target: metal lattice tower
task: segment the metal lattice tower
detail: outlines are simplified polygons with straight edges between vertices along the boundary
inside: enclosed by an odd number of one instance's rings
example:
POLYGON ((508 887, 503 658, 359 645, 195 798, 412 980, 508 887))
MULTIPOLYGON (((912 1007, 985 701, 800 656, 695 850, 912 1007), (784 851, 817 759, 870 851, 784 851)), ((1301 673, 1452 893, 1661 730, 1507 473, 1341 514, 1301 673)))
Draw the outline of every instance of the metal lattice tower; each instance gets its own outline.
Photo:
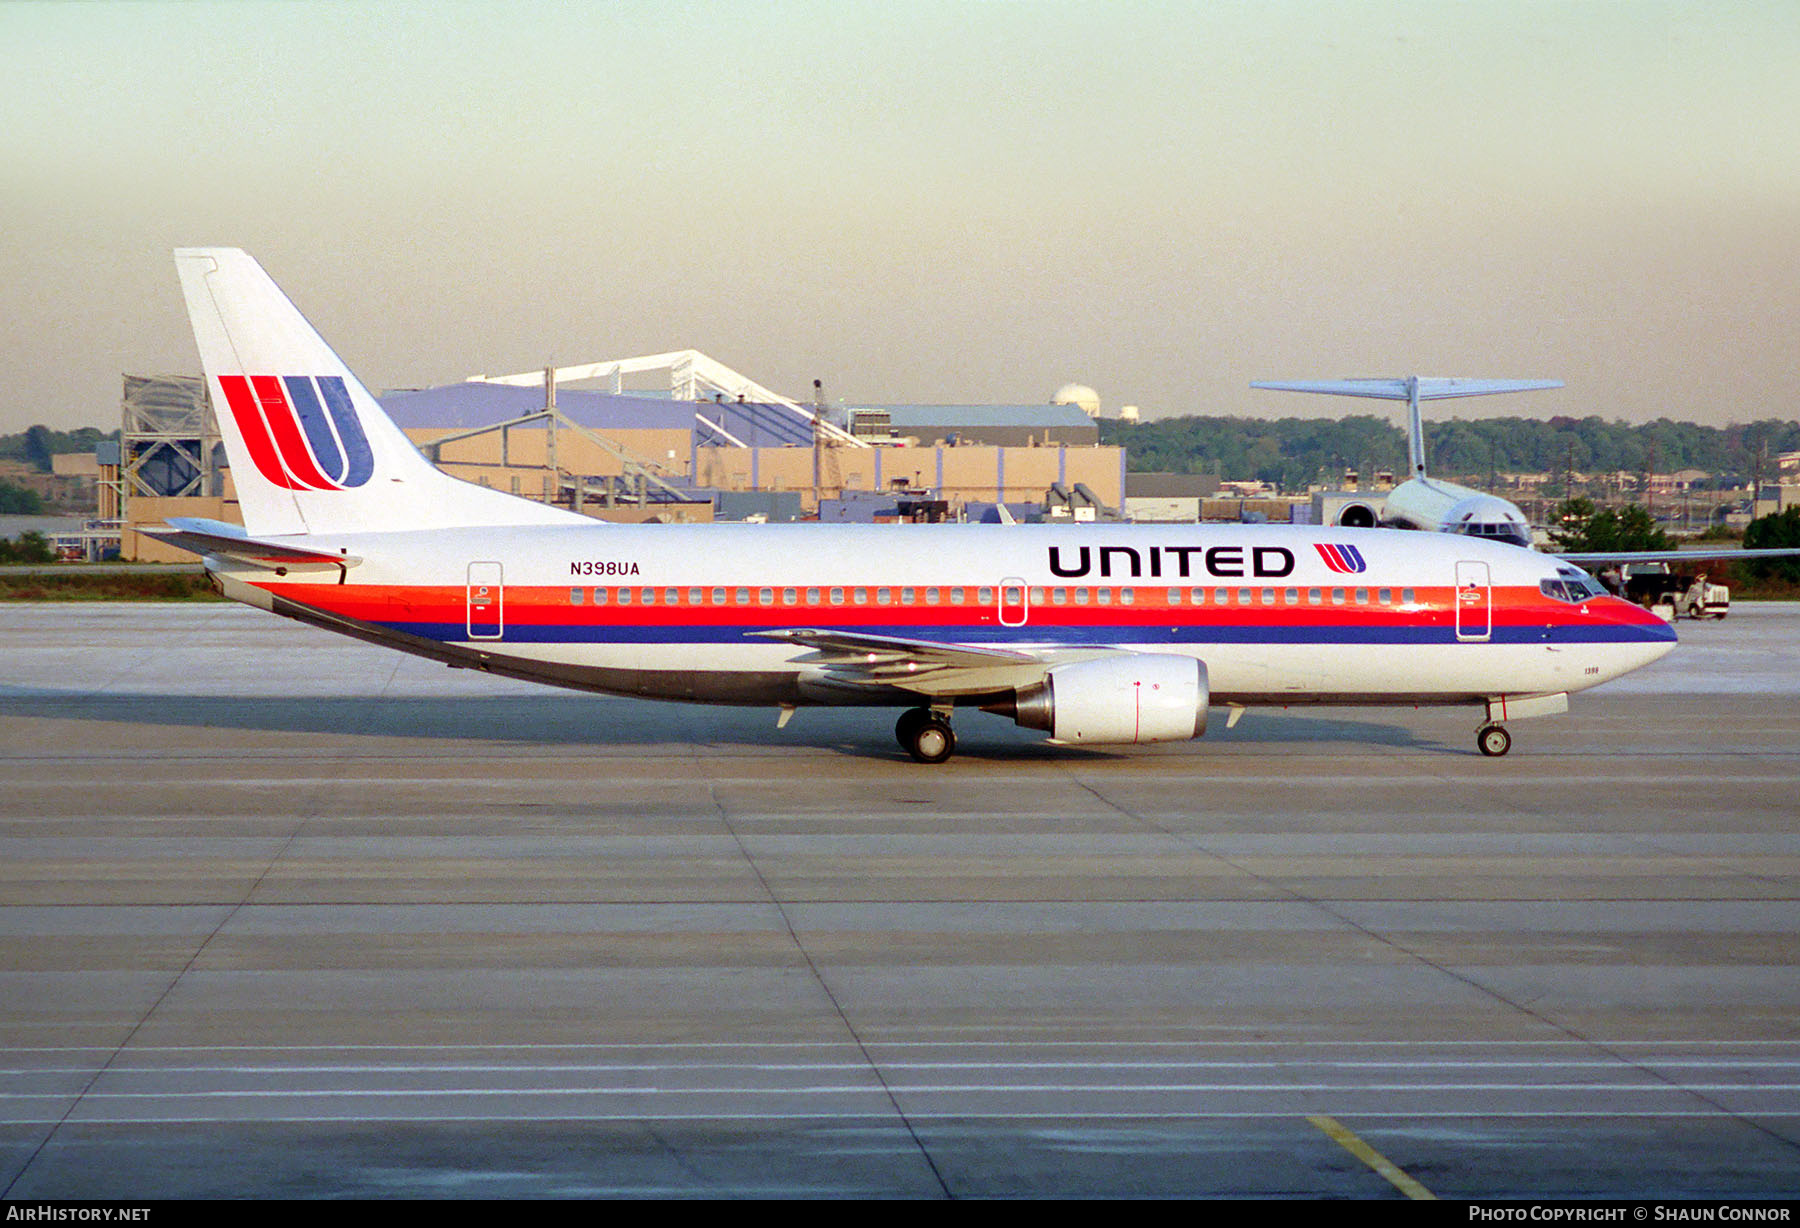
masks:
POLYGON ((126 374, 123 378, 120 480, 124 496, 175 497, 213 497, 222 493, 218 452, 222 443, 204 378, 189 376, 141 376, 126 374))

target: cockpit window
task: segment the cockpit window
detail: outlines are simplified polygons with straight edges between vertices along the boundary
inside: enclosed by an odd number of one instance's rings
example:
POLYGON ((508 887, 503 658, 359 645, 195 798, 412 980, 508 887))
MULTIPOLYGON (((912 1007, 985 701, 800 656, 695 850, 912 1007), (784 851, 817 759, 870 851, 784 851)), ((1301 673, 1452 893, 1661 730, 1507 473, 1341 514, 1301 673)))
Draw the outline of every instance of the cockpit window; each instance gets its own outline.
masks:
POLYGON ((1507 542, 1529 548, 1531 544, 1529 536, 1522 526, 1508 521, 1490 521, 1486 522, 1469 520, 1454 526, 1456 532, 1473 537, 1507 542))
POLYGON ((1583 590, 1589 596, 1603 596, 1607 590, 1595 578, 1584 571, 1568 566, 1563 566, 1558 568, 1558 574, 1569 586, 1583 590))
POLYGON ((1541 580, 1539 588, 1545 595, 1571 603, 1580 603, 1592 597, 1603 595, 1605 591, 1596 581, 1582 573, 1574 572, 1568 569, 1562 569, 1558 578, 1541 580))

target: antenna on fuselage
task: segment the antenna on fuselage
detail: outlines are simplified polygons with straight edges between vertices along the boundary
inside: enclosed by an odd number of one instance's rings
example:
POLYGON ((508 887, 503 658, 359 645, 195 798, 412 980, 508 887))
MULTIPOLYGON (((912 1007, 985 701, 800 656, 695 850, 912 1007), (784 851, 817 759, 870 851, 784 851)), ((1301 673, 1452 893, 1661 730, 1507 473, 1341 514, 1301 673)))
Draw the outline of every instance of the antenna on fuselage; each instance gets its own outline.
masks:
POLYGON ((1425 377, 1415 375, 1401 378, 1359 378, 1318 381, 1258 381, 1251 384, 1254 389, 1293 391, 1403 401, 1408 402, 1408 441, 1411 476, 1418 479, 1427 476, 1420 401, 1561 388, 1565 385, 1561 380, 1507 380, 1425 377))

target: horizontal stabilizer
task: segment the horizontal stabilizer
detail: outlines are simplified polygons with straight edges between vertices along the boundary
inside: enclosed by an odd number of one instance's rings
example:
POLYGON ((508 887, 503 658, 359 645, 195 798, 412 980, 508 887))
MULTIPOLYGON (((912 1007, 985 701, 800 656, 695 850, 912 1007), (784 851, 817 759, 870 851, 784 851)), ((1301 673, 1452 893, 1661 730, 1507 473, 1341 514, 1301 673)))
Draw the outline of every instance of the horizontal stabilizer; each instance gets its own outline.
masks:
POLYGON ((1561 388, 1565 385, 1561 380, 1508 380, 1457 378, 1415 377, 1411 378, 1362 378, 1316 381, 1261 381, 1250 384, 1255 389, 1292 391, 1404 401, 1413 399, 1412 385, 1417 385, 1417 399, 1421 401, 1561 388))
POLYGON ((142 528, 141 532, 198 555, 217 557, 267 568, 306 569, 351 567, 362 561, 359 557, 325 551, 314 547, 253 538, 241 528, 230 523, 198 518, 169 518, 167 528, 142 528))

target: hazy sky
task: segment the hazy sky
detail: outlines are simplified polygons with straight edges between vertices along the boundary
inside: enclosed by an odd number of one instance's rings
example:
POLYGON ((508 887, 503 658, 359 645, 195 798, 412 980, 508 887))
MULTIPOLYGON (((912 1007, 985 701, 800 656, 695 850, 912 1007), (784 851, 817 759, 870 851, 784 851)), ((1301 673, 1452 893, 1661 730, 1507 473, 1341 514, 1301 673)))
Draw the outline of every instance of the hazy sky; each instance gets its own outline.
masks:
POLYGON ((1466 405, 1474 410, 1716 421, 1800 416, 1800 2, 1092 3, 653 3, 635 4, 0 3, 0 427, 117 425, 120 373, 198 370, 169 250, 187 244, 248 248, 374 389, 694 346, 783 392, 875 401, 1038 402, 1072 379, 1097 387, 1108 412, 1133 402, 1149 414, 1380 411, 1373 405, 1249 391, 1250 379, 1405 373, 1564 378, 1567 390, 1466 405))

